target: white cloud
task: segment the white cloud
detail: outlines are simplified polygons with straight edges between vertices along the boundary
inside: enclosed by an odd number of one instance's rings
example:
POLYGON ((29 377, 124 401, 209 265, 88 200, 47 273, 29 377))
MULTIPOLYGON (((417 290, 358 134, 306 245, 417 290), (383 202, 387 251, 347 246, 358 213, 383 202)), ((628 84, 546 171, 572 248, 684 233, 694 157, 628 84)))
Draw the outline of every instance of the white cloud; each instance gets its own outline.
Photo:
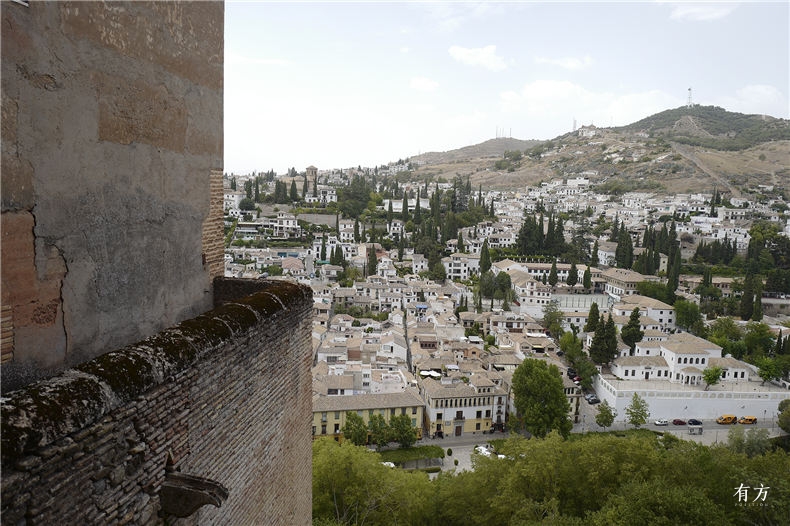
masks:
POLYGON ((525 118, 530 129, 528 135, 549 138, 571 131, 573 119, 577 120, 578 124, 594 124, 602 127, 627 125, 650 115, 682 105, 683 101, 658 90, 635 93, 615 93, 607 91, 594 91, 568 81, 543 79, 526 84, 519 90, 509 90, 500 94, 500 103, 503 113, 525 118))
POLYGON ((783 95, 781 91, 773 86, 767 85, 748 85, 735 91, 735 95, 730 95, 724 96, 714 102, 715 105, 720 106, 729 111, 751 114, 765 114, 776 117, 783 118, 790 118, 790 109, 787 96, 783 95))
POLYGON ((427 11, 429 17, 436 21, 440 31, 448 33, 453 32, 470 23, 481 19, 492 14, 502 13, 503 7, 486 2, 481 2, 477 3, 471 2, 430 2, 417 4, 427 11))
POLYGON ((506 64, 503 58, 496 55, 496 45, 489 45, 481 48, 466 48, 459 46, 451 46, 448 51, 451 56, 457 61, 464 64, 483 67, 493 71, 500 71, 506 69, 506 64))
POLYGON ((439 84, 435 81, 431 79, 424 77, 413 77, 410 82, 410 88, 420 91, 425 91, 427 92, 434 91, 438 88, 439 84))
POLYGON ((727 4, 723 5, 719 4, 688 4, 684 3, 675 5, 670 15, 670 19, 677 20, 706 21, 714 20, 726 17, 737 8, 737 4, 727 4))
POLYGON ((571 57, 566 57, 555 59, 544 57, 535 57, 535 64, 545 64, 554 65, 572 71, 585 69, 589 67, 593 64, 592 57, 586 56, 581 58, 571 57))
POLYGON ((402 53, 408 53, 410 52, 410 48, 405 46, 403 47, 401 47, 399 51, 402 53))

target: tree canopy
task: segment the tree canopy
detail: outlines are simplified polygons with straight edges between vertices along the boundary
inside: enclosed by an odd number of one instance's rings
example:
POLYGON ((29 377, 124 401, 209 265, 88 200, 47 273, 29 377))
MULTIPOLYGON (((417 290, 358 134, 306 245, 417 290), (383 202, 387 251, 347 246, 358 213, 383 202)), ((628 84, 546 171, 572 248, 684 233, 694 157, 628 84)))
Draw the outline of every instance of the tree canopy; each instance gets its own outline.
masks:
POLYGON ((548 365, 545 361, 533 359, 525 359, 518 367, 513 375, 513 392, 515 405, 518 415, 527 431, 538 437, 545 437, 551 430, 558 430, 562 436, 567 437, 573 425, 568 417, 569 405, 564 390, 560 370, 554 365, 548 365))

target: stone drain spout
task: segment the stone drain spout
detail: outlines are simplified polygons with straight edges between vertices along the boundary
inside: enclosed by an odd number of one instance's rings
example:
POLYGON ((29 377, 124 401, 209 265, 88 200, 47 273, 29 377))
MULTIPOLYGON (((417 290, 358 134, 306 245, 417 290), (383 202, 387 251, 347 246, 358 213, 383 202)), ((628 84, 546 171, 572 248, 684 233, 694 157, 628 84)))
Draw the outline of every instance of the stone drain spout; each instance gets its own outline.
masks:
POLYGON ((190 516, 202 506, 208 504, 218 507, 228 498, 229 492, 224 486, 217 482, 201 477, 174 472, 168 472, 159 492, 162 514, 181 518, 190 516))

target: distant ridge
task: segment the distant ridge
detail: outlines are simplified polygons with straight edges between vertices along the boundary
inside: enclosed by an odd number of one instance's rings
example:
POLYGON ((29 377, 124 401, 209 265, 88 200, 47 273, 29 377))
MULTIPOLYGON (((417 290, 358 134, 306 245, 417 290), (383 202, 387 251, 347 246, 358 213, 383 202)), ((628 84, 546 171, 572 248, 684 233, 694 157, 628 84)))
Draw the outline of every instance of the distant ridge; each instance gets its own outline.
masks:
POLYGON ((419 165, 414 174, 419 178, 449 180, 457 176, 470 177, 473 185, 491 189, 518 190, 545 181, 584 173, 607 194, 640 191, 670 193, 711 192, 715 188, 734 197, 762 185, 772 185, 776 192, 790 191, 790 121, 765 115, 749 115, 727 111, 719 107, 695 105, 666 110, 626 126, 608 128, 588 127, 583 131, 570 132, 546 141, 499 138, 445 152, 431 152, 410 158, 419 165), (522 156, 503 157, 506 151, 520 151, 522 156))
POLYGON ((511 138, 496 138, 474 145, 466 146, 461 148, 444 152, 427 152, 410 158, 411 161, 421 161, 427 164, 437 164, 485 158, 501 158, 506 151, 512 151, 516 150, 523 151, 541 143, 543 141, 531 140, 523 140, 511 138))

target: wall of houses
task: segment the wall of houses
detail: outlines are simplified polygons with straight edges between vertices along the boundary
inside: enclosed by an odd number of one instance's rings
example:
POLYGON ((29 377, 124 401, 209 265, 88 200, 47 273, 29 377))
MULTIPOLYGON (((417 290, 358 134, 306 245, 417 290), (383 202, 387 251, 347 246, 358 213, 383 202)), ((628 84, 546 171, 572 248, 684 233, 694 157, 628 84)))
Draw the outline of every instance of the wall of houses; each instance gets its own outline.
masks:
MULTIPOLYGON (((2 399, 2 523, 71 524, 163 524, 168 506, 168 469, 206 479, 228 491, 222 507, 203 506, 185 522, 193 524, 311 524, 311 416, 310 333, 312 298, 309 288, 290 283, 217 279, 215 285, 219 307, 129 347, 100 356, 50 379, 29 385, 2 399)), ((201 497, 196 489, 185 499, 201 497)))

